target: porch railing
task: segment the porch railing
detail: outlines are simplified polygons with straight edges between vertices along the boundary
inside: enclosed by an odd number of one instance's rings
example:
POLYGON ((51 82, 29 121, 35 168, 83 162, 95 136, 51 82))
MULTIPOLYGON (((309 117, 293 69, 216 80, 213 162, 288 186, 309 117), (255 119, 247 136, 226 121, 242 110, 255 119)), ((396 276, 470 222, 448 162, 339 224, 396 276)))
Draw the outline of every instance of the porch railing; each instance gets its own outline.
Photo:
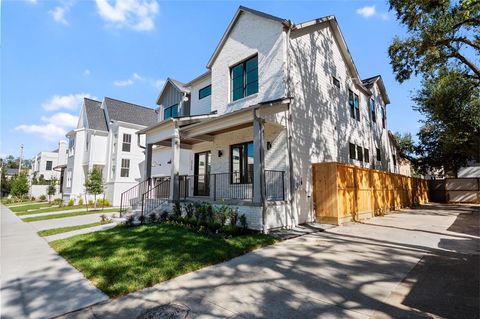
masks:
POLYGON ((166 178, 157 181, 155 186, 148 189, 142 196, 141 202, 142 204, 141 208, 141 212, 142 216, 144 216, 159 206, 166 201, 168 201, 170 196, 170 178, 166 178))
MULTIPOLYGON (((243 182, 239 172, 231 173, 217 173, 198 175, 180 175, 178 183, 180 198, 185 199, 191 197, 207 197, 211 200, 217 201, 222 200, 252 200, 254 192, 253 176, 248 180, 243 182), (237 183, 232 183, 232 181, 237 181, 237 183)), ((265 191, 265 198, 269 201, 281 201, 285 199, 285 184, 284 180, 285 176, 285 171, 266 170, 264 175, 265 191)))
POLYGON ((121 194, 120 213, 120 217, 128 208, 134 208, 140 204, 142 200, 142 196, 150 187, 151 183, 151 179, 146 179, 121 194))

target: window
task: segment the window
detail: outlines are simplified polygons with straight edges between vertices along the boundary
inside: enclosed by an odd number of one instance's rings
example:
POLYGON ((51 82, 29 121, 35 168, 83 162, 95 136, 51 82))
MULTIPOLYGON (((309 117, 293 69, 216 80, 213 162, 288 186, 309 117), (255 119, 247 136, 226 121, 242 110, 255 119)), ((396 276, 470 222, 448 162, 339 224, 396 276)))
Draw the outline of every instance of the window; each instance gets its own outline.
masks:
POLYGON ((385 107, 382 106, 381 110, 382 116, 382 126, 385 130, 386 126, 386 114, 385 107))
POLYGON ((349 153, 350 159, 356 159, 356 148, 355 144, 351 143, 349 143, 349 153))
POLYGON ((350 114, 352 118, 357 119, 357 121, 360 121, 359 101, 359 98, 357 94, 355 94, 350 90, 349 89, 349 94, 348 101, 350 109, 350 114))
POLYGON ((363 161, 363 149, 362 147, 357 145, 357 158, 359 161, 363 161))
POLYGON ((211 95, 211 85, 209 85, 199 90, 199 99, 202 99, 206 97, 211 95))
POLYGON ((231 68, 230 72, 231 76, 231 101, 235 101, 242 98, 253 94, 258 92, 258 58, 259 57, 255 56, 231 68))
POLYGON ((72 183, 72 170, 68 170, 67 173, 67 180, 66 187, 71 187, 72 183))
POLYGON ((126 152, 130 152, 131 148, 131 134, 123 134, 123 140, 122 147, 122 151, 126 152))
POLYGON ((397 165, 396 160, 396 155, 392 155, 393 165, 396 166, 397 165))
POLYGON ((121 162, 121 177, 129 177, 129 173, 130 159, 122 159, 121 162))
POLYGON ((69 140, 69 149, 72 149, 74 147, 75 143, 75 139, 71 138, 69 140))
POLYGON ((337 87, 338 88, 340 88, 340 83, 338 79, 336 77, 332 76, 332 81, 333 85, 337 87))
POLYGON ((364 157, 364 162, 368 163, 369 161, 369 149, 365 148, 364 149, 364 155, 363 153, 364 157))
POLYGON ((51 171, 52 169, 53 162, 51 161, 46 161, 46 169, 47 171, 51 171))
POLYGON ((253 142, 249 142, 247 143, 239 144, 231 146, 230 158, 231 162, 230 170, 231 174, 231 184, 249 184, 253 183, 253 167, 254 163, 253 146, 253 142))
POLYGON ((372 122, 376 122, 376 114, 375 105, 375 101, 372 97, 372 99, 370 99, 370 106, 371 116, 371 120, 372 122))
POLYGON ((376 159, 377 161, 381 161, 381 153, 379 148, 376 148, 376 159))
POLYGON ((164 109, 164 120, 171 118, 176 118, 178 115, 178 104, 176 104, 164 109))

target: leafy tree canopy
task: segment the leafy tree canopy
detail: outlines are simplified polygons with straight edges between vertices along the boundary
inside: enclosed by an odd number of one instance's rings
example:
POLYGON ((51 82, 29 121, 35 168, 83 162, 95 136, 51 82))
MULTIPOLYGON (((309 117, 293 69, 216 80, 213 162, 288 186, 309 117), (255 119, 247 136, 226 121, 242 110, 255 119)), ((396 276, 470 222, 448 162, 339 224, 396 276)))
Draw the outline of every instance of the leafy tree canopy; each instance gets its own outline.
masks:
POLYGON ((14 195, 15 196, 20 196, 28 194, 29 189, 29 185, 27 176, 25 172, 21 172, 20 174, 14 176, 11 181, 10 184, 10 194, 14 195))

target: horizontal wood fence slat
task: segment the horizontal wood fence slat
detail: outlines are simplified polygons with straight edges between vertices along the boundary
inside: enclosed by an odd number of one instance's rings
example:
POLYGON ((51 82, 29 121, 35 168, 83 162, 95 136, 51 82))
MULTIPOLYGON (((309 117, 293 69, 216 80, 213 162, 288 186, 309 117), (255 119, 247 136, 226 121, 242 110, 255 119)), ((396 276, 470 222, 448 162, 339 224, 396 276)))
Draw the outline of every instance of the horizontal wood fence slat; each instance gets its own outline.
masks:
POLYGON ((359 220, 382 214, 392 210, 428 202, 428 184, 426 180, 345 164, 330 162, 328 163, 312 164, 313 196, 317 222, 339 224, 354 220, 359 220))

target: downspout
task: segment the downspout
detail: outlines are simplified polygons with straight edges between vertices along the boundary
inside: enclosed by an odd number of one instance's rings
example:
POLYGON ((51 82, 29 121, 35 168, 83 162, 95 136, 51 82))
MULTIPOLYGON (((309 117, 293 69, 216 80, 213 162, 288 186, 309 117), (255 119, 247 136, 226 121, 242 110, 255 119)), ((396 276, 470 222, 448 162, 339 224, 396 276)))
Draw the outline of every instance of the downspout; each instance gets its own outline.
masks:
MULTIPOLYGON (((286 122, 287 144, 289 167, 289 176, 290 188, 288 201, 290 206, 290 219, 292 228, 294 223, 293 217, 294 207, 294 196, 293 194, 295 186, 293 164, 293 160, 291 142, 292 138, 291 133, 291 124, 292 120, 290 103, 289 107, 286 113, 286 122)), ((287 52, 286 57, 287 63, 286 67, 287 71, 286 83, 287 89, 287 96, 292 97, 292 92, 290 80, 290 37, 293 24, 290 22, 287 32, 286 44, 287 48, 287 52)), ((285 213, 286 223, 285 225, 288 226, 288 213, 286 209, 285 213)))

